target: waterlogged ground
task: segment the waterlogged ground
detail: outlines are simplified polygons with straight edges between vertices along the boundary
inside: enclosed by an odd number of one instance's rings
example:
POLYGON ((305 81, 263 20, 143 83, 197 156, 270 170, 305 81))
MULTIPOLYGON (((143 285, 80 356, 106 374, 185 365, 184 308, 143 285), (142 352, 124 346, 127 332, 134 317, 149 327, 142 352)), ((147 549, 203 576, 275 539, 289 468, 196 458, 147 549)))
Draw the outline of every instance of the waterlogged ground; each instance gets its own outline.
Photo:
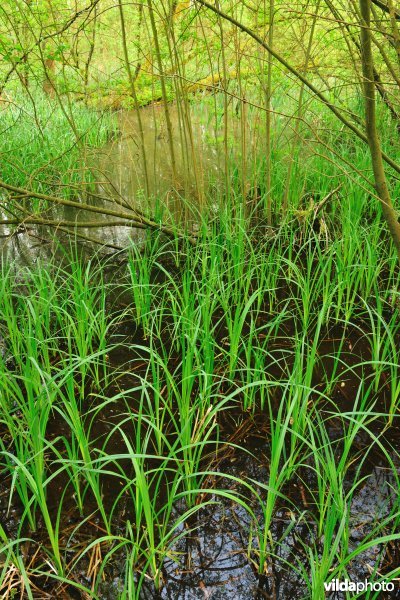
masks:
MULTIPOLYGON (((263 523, 263 515, 259 505, 240 482, 251 479, 263 499, 267 494, 271 456, 271 419, 265 410, 242 411, 240 396, 216 416, 220 433, 218 447, 213 443, 202 462, 203 470, 214 472, 203 480, 210 503, 177 529, 178 541, 173 544, 162 565, 162 588, 156 591, 149 577, 144 578, 140 595, 143 600, 158 599, 184 600, 199 599, 302 599, 312 597, 305 582, 303 569, 309 573, 308 549, 323 544, 323 538, 319 538, 314 513, 318 474, 306 461, 284 486, 274 508, 268 545, 269 551, 263 575, 257 572, 257 541, 251 534, 254 523, 246 509, 232 499, 213 494, 212 490, 224 489, 233 494, 243 494, 259 521, 263 523)), ((346 492, 355 484, 350 504, 348 554, 356 549, 390 514, 398 493, 392 469, 400 473, 400 433, 397 421, 388 428, 386 420, 377 418, 367 429, 358 431, 351 446, 350 466, 343 481, 346 492), (374 435, 380 443, 370 444, 374 435), (388 453, 380 452, 382 444, 388 453)), ((317 390, 332 378, 334 368, 338 368, 330 398, 334 403, 320 403, 319 414, 325 420, 330 442, 339 460, 344 426, 339 414, 352 411, 361 379, 372 379, 375 371, 367 365, 372 353, 365 341, 366 330, 336 326, 321 336, 317 354, 322 357, 313 372, 313 390, 309 402, 318 402, 317 390), (340 365, 335 367, 334 357, 339 346, 342 352, 340 365)), ((146 377, 148 354, 142 350, 150 345, 141 329, 123 322, 115 328, 110 341, 116 342, 109 356, 110 366, 121 374, 105 393, 110 395, 132 387, 138 376, 146 377)), ((77 511, 73 492, 70 488, 63 500, 63 515, 60 528, 62 545, 71 561, 92 541, 105 533, 93 499, 88 495, 85 502, 86 523, 81 526, 82 518, 77 511)), ((382 555, 381 545, 373 544, 349 562, 347 573, 351 581, 365 581, 377 568, 381 575, 400 565, 400 545, 395 540, 382 555)), ((108 562, 99 583, 96 598, 110 600, 122 596, 126 582, 126 553, 117 549, 108 562)), ((134 413, 139 408, 139 396, 133 391, 98 413, 90 438, 98 442, 104 439, 125 412, 127 403, 134 413)), ((0 520, 10 540, 16 537, 23 508, 14 495, 10 506, 10 476, 2 479, 0 491, 0 520)), ((100 542, 80 563, 73 575, 74 581, 91 588, 107 546, 100 542)), ((36 598, 88 598, 72 585, 57 586, 45 577, 36 577, 36 598)), ((291 349, 294 330, 289 322, 269 341, 276 358, 291 349)), ((55 478, 47 490, 50 509, 55 518, 67 481, 64 474, 55 478)), ((113 526, 122 534, 128 521, 134 518, 128 496, 119 506, 113 517, 113 526)), ((387 413, 390 383, 383 374, 383 383, 374 397, 373 409, 375 413, 387 413)), ((102 478, 105 504, 111 507, 121 481, 114 476, 102 478)), ((65 420, 53 413, 47 432, 49 439, 69 434, 65 420)), ((37 546, 28 541, 22 545, 27 565, 38 560, 37 546)), ((114 435, 106 446, 107 453, 124 453, 124 443, 114 435)), ((283 396, 276 388, 271 403, 276 415, 283 396)), ((267 373, 278 381, 281 375, 278 358, 267 373)), ((46 544, 47 533, 39 528, 32 538, 46 544)), ((179 516, 185 509, 184 503, 177 502, 173 508, 173 515, 179 516)), ((380 593, 379 598, 400 598, 398 586, 392 594, 380 593)), ((344 600, 346 595, 332 592, 326 596, 332 600, 344 600)), ((225 339, 227 332, 222 326, 219 332, 220 343, 225 339)), ((179 355, 168 357, 171 365, 179 363, 179 355)), ((129 460, 120 464, 130 472, 129 460)), ((156 344, 169 344, 167 336, 156 344)), ((24 527, 25 533, 29 539, 29 529, 24 527)))
MULTIPOLYGON (((0 437, 1 441, 0 532, 25 566, 34 599, 231 599, 322 600, 312 586, 323 565, 328 577, 341 562, 352 581, 395 579, 395 592, 374 598, 400 598, 399 488, 400 466, 399 386, 400 330, 399 274, 379 219, 371 207, 363 207, 358 188, 353 198, 347 190, 329 202, 316 220, 306 223, 293 215, 281 228, 272 228, 224 198, 214 207, 216 193, 209 196, 208 234, 196 247, 120 227, 104 227, 95 234, 110 245, 106 252, 95 255, 92 243, 76 245, 73 259, 43 227, 21 229, 8 239, 9 229, 2 225, 2 273, 0 292, 0 437), (58 580, 42 505, 34 503, 32 485, 24 504, 18 485, 24 464, 30 473, 36 455, 51 523, 59 522, 57 534, 67 581, 58 580), (153 522, 165 535, 157 590, 146 556, 153 522), (138 462, 151 500, 152 519, 146 520, 140 510, 138 462), (272 495, 264 565, 260 569, 260 548, 268 503, 272 495), (29 437, 39 415, 47 415, 41 435, 29 437), (37 529, 33 532, 26 518, 30 508, 37 512, 37 529), (109 533, 98 507, 102 504, 111 523, 109 533), (112 246, 131 246, 127 252, 114 255, 112 246), (89 481, 89 487, 78 511, 79 494, 89 481)), ((207 175, 207 189, 216 190, 222 166, 204 119, 193 120, 194 141, 190 158, 180 137, 178 108, 171 106, 180 185, 172 194, 168 143, 161 105, 141 110, 153 196, 161 195, 163 217, 179 222, 188 217, 182 197, 199 202, 190 174, 197 162, 198 176, 207 175)), ((121 134, 95 154, 99 195, 143 201, 143 165, 138 146, 138 124, 134 113, 120 114, 121 134)), ((0 595, 28 597, 18 560, 0 552, 0 595)), ((303 209, 345 182, 333 174, 324 193, 319 178, 307 193, 300 189, 303 209)), ((69 220, 93 217, 64 208, 52 216, 69 220)), ((329 600, 348 600, 342 593, 331 593, 329 600)), ((98 206, 115 204, 91 197, 98 206)), ((91 236, 91 227, 80 231, 91 236)))
MULTIPOLYGON (((272 525, 270 555, 264 575, 257 574, 255 557, 248 556, 249 545, 257 546, 256 540, 249 541, 252 524, 247 511, 235 502, 215 496, 217 504, 200 511, 193 524, 195 530, 172 547, 173 558, 166 560, 163 567, 163 589, 159 592, 145 582, 141 598, 148 600, 155 598, 172 600, 211 599, 299 599, 309 598, 302 573, 293 571, 292 564, 303 564, 307 570, 307 547, 315 544, 318 536, 316 526, 311 517, 314 501, 312 492, 316 487, 316 476, 305 465, 300 477, 295 477, 283 490, 287 500, 278 502, 272 525)), ((220 473, 222 477, 212 476, 205 481, 207 486, 246 492, 235 480, 249 479, 268 487, 268 471, 270 460, 270 423, 266 413, 245 414, 234 405, 229 412, 220 414, 219 423, 224 442, 207 467, 220 473)), ((370 435, 362 432, 356 437, 352 448, 354 464, 343 483, 347 490, 357 481, 357 486, 350 505, 349 552, 357 549, 358 543, 368 537, 376 525, 388 516, 398 495, 397 485, 384 455, 376 448, 371 449, 370 435), (361 474, 356 474, 360 459, 366 452, 369 457, 363 462, 361 474)), ((351 410, 359 380, 357 376, 347 370, 349 364, 356 365, 369 354, 362 337, 350 331, 347 337, 348 353, 346 362, 339 368, 346 373, 337 382, 333 395, 339 413, 351 410)), ((388 553, 382 556, 379 544, 370 547, 348 565, 348 578, 352 581, 366 581, 377 567, 382 574, 398 566, 400 559, 400 544, 395 542, 388 553)), ((102 597, 112 600, 123 588, 125 561, 115 562, 112 581, 101 585, 102 597)), ((400 474, 400 428, 398 423, 385 432, 381 438, 382 444, 393 449, 391 457, 396 470, 400 474)), ((337 340, 342 338, 337 328, 320 343, 320 352, 327 356, 323 363, 325 375, 330 376, 331 356, 337 349, 337 340)), ((342 421, 334 416, 329 425, 330 441, 339 440, 343 434, 342 421)), ((387 395, 384 390, 377 398, 376 412, 385 411, 387 395)), ((400 591, 396 585, 393 594, 380 593, 379 598, 400 598, 400 591)), ((325 596, 332 600, 345 600, 346 595, 336 591, 325 596)), ((385 428, 385 422, 375 423, 375 432, 378 437, 385 428)), ((254 503, 254 510, 261 524, 263 517, 260 508, 254 503)), ((319 374, 317 369, 314 376, 316 389, 319 374)), ((259 488, 260 494, 265 497, 266 488, 259 488)), ((282 339, 276 338, 275 344, 280 347, 282 339)), ((372 374, 364 371, 363 376, 367 378, 372 374)), ((326 405, 326 416, 332 411, 326 405)))

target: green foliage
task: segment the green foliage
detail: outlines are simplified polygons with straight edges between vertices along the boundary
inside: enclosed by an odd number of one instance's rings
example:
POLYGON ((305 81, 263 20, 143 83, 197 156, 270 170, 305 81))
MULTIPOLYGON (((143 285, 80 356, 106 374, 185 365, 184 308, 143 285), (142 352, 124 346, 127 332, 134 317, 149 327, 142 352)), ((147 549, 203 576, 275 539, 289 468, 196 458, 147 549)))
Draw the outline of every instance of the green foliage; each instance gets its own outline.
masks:
MULTIPOLYGON (((126 4, 129 61, 140 106, 160 99, 162 77, 168 100, 176 100, 182 161, 196 185, 174 179, 165 197, 142 198, 142 209, 176 227, 193 226, 196 243, 187 236, 168 240, 158 231, 147 232, 143 246, 135 242, 117 257, 58 248, 52 260, 18 269, 3 259, 0 281, 0 501, 7 511, 20 506, 18 526, 10 533, 0 524, 0 594, 14 588, 31 598, 45 590, 61 597, 69 585, 94 598, 102 598, 104 581, 118 580, 118 598, 140 599, 149 587, 154 596, 161 590, 166 562, 175 562, 177 571, 190 569, 190 553, 184 550, 211 511, 241 511, 243 551, 261 579, 273 571, 274 561, 300 581, 308 598, 321 600, 327 580, 346 576, 367 550, 376 548, 369 580, 380 581, 383 558, 400 539, 399 448, 390 442, 398 424, 400 405, 399 296, 400 274, 372 194, 370 161, 366 145, 339 129, 331 113, 284 71, 273 69, 271 156, 266 159, 266 76, 268 56, 228 23, 188 5, 168 20, 169 4, 154 2, 162 71, 156 61, 146 5, 126 4), (368 531, 358 531, 357 547, 351 544, 353 502, 370 477, 378 456, 391 492, 384 513, 372 516, 368 531), (264 470, 258 479, 234 462, 255 449, 245 437, 262 436, 251 459, 264 470), (187 150, 197 133, 214 158, 200 167, 187 150), (171 196, 188 219, 176 224, 167 202, 171 196), (267 199, 272 199, 273 222, 265 223, 267 199), (194 189, 201 201, 194 207, 188 191, 194 189), (283 554, 295 538, 297 552, 283 554), (285 523, 277 536, 276 520, 285 523)), ((1 74, 7 77, 5 103, 1 105, 0 176, 6 183, 69 198, 95 189, 96 148, 104 146, 117 129, 116 117, 108 111, 97 112, 89 105, 134 106, 122 53, 116 7, 111 1, 98 18, 81 3, 57 3, 5 3, 0 18, 1 74)), ((317 25, 309 65, 305 57, 314 1, 305 12, 277 0, 276 48, 325 92, 357 124, 363 117, 363 101, 344 39, 328 14, 317 25)), ((222 0, 221 8, 264 36, 269 32, 269 11, 247 4, 222 0)), ((398 136, 385 104, 377 106, 383 146, 396 161, 400 154, 398 136)), ((13 214, 47 213, 47 202, 9 197, 5 208, 13 214)), ((392 194, 399 198, 400 182, 389 173, 392 194)), ((387 65, 381 56, 377 65, 387 77, 387 65)), ((399 567, 394 567, 386 577, 399 577, 399 567)))
POLYGON ((65 106, 41 93, 37 93, 32 100, 28 96, 20 97, 18 101, 0 108, 1 114, 0 156, 1 160, 0 178, 7 183, 45 193, 53 193, 69 197, 77 194, 73 187, 78 185, 80 190, 84 186, 90 187, 93 177, 90 167, 90 150, 105 144, 115 131, 116 121, 110 113, 98 113, 81 105, 76 104, 72 107, 65 106))
MULTIPOLYGON (((126 580, 121 582, 121 594, 138 597, 147 577, 160 587, 162 564, 173 555, 180 539, 191 532, 196 515, 211 501, 242 506, 250 521, 248 555, 262 574, 285 540, 273 537, 273 524, 279 507, 291 505, 293 525, 305 522, 314 541, 287 567, 299 572, 312 598, 320 598, 324 580, 346 575, 349 561, 358 557, 348 546, 351 501, 366 477, 362 465, 352 471, 359 432, 370 439, 368 455, 375 446, 384 453, 386 467, 397 482, 398 476, 393 457, 378 432, 399 418, 398 312, 392 313, 392 290, 399 287, 399 275, 376 218, 367 228, 362 218, 342 221, 341 236, 330 244, 309 231, 306 236, 291 223, 271 237, 251 237, 246 216, 228 211, 204 231, 196 248, 188 244, 178 250, 175 245, 150 236, 142 252, 131 249, 125 276, 117 284, 126 305, 123 311, 109 301, 116 298, 116 282, 104 283, 104 265, 65 254, 66 268, 40 264, 15 279, 11 269, 2 270, 0 300, 1 330, 16 364, 0 361, 1 390, 0 419, 13 445, 1 444, 2 473, 8 478, 11 503, 17 494, 24 508, 19 537, 7 560, 20 570, 18 542, 27 523, 33 532, 40 514, 44 520, 50 546, 46 549, 48 565, 61 576, 67 568, 60 541, 65 498, 72 493, 80 519, 73 535, 79 536, 94 509, 98 511, 106 534, 96 534, 74 561, 75 570, 98 543, 107 548, 93 589, 98 589, 114 558, 126 561, 126 580), (266 481, 222 471, 212 473, 212 457, 223 447, 220 424, 224 414, 235 409, 269 422, 266 481), (287 485, 300 479, 308 489, 315 473, 319 484, 308 491, 313 501, 304 514, 286 494, 287 485), (57 476, 63 477, 63 494, 56 520, 51 516, 47 495, 57 476), (365 356, 348 362, 348 335, 358 329, 365 356), (351 379, 354 386, 354 402, 343 411, 336 392, 351 379), (324 349, 330 329, 340 333, 332 355, 324 349), (339 440, 331 437, 329 432, 338 419, 344 428, 339 440), (136 341, 120 337, 128 322, 134 327, 136 341), (55 437, 50 432, 51 414, 63 425, 55 437), (103 495, 109 477, 115 482, 111 496, 103 495), (388 408, 376 401, 384 386, 388 408), (122 531, 116 524, 127 509, 129 514, 122 531), (124 357, 123 362, 109 362, 115 350, 124 357)), ((360 549, 397 540, 398 505, 393 507, 381 524, 376 522, 360 544, 360 549)), ((344 198, 338 214, 347 214, 349 204, 344 198)))

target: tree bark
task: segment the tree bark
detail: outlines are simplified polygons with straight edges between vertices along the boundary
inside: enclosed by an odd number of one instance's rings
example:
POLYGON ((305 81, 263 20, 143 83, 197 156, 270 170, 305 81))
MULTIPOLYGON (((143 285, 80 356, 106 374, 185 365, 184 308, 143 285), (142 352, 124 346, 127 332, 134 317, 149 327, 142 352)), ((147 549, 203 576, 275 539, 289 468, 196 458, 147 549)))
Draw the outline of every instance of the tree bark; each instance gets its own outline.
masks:
POLYGON ((400 263, 400 225, 398 221, 398 216, 393 206, 387 184, 380 141, 376 121, 376 113, 374 69, 370 29, 371 21, 370 15, 371 13, 371 0, 360 0, 360 8, 362 20, 361 27, 361 51, 362 67, 364 79, 364 95, 366 124, 365 129, 370 151, 375 183, 375 188, 381 203, 384 217, 386 221, 396 249, 399 261, 400 263))
MULTIPOLYGON (((266 105, 267 109, 266 114, 266 212, 268 225, 271 226, 272 222, 272 164, 271 127, 271 114, 272 108, 271 104, 272 94, 272 74, 273 58, 271 54, 269 56, 267 76, 266 105)), ((269 20, 268 43, 271 48, 273 48, 274 42, 274 30, 275 4, 274 0, 270 0, 269 20)))

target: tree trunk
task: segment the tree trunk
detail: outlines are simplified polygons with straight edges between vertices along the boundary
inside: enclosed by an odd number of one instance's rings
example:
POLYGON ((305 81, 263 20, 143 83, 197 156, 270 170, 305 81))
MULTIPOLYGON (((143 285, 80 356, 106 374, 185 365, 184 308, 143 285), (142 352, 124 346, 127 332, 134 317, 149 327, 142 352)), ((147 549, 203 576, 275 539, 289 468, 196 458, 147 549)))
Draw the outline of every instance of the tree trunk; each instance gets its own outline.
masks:
MULTIPOLYGON (((270 53, 268 63, 267 81, 266 102, 266 175, 266 210, 267 222, 269 226, 272 224, 272 191, 271 187, 272 183, 272 160, 271 155, 272 151, 271 142, 271 112, 272 108, 271 104, 272 92, 272 74, 273 58, 270 53)), ((274 0, 270 0, 269 20, 268 43, 271 49, 273 48, 274 40, 274 28, 275 6, 274 0)))
POLYGON ((371 0, 360 0, 360 7, 362 20, 361 27, 361 49, 362 67, 364 79, 364 92, 366 123, 365 129, 370 151, 375 183, 375 188, 381 203, 384 217, 386 221, 394 243, 400 262, 400 225, 398 221, 398 217, 391 200, 387 184, 380 141, 376 123, 376 114, 374 69, 370 29, 371 19, 370 20, 371 4, 371 0))

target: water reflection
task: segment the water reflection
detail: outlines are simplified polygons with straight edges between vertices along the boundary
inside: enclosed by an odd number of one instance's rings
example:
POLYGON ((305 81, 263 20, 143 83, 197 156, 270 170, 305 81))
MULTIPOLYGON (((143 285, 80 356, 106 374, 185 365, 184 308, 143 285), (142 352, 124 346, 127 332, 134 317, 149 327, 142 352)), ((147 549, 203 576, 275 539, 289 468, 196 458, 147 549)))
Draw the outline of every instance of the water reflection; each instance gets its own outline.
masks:
POLYGON ((172 126, 172 140, 168 137, 164 107, 160 105, 152 105, 141 109, 140 114, 143 138, 140 134, 138 116, 135 111, 123 112, 119 115, 120 138, 112 142, 98 152, 96 156, 99 179, 103 178, 103 183, 99 185, 99 189, 103 194, 116 196, 126 201, 128 205, 135 206, 139 203, 144 210, 155 210, 157 199, 178 219, 185 206, 185 202, 200 200, 205 188, 212 180, 217 181, 221 170, 221 153, 215 143, 211 143, 212 136, 205 124, 208 118, 206 113, 192 109, 189 117, 185 118, 180 107, 173 103, 169 108, 169 114, 172 126), (171 142, 175 161, 175 174, 172 163, 171 142), (142 138, 146 152, 142 152, 142 138), (146 171, 148 176, 147 184, 145 175, 146 171))
MULTIPOLYGON (((185 219, 188 223, 196 221, 196 213, 207 183, 220 179, 222 158, 216 144, 209 143, 212 136, 206 126, 207 115, 192 109, 190 116, 184 115, 179 105, 170 104, 169 111, 172 126, 172 141, 175 159, 175 175, 173 169, 164 109, 163 105, 152 105, 141 109, 142 137, 140 133, 137 113, 133 111, 123 111, 118 115, 119 135, 102 148, 97 150, 88 157, 88 161, 97 181, 94 194, 81 195, 80 201, 104 209, 112 210, 139 209, 158 220, 179 222, 185 219), (142 139, 144 143, 144 154, 142 147, 142 139), (145 176, 146 169, 148 184, 145 176)), ((143 238, 143 230, 115 225, 115 218, 108 215, 81 210, 66 206, 52 206, 45 213, 46 218, 80 224, 95 222, 99 227, 79 226, 77 239, 85 239, 89 246, 95 247, 88 240, 93 238, 113 248, 125 248, 133 239, 137 242, 143 238)), ((0 225, 0 248, 3 259, 28 263, 40 255, 50 256, 54 251, 54 244, 48 242, 52 239, 66 241, 68 237, 62 226, 50 231, 41 225, 30 225, 16 232, 12 227, 0 225)), ((7 213, 4 208, 0 210, 0 220, 7 220, 7 213)))

